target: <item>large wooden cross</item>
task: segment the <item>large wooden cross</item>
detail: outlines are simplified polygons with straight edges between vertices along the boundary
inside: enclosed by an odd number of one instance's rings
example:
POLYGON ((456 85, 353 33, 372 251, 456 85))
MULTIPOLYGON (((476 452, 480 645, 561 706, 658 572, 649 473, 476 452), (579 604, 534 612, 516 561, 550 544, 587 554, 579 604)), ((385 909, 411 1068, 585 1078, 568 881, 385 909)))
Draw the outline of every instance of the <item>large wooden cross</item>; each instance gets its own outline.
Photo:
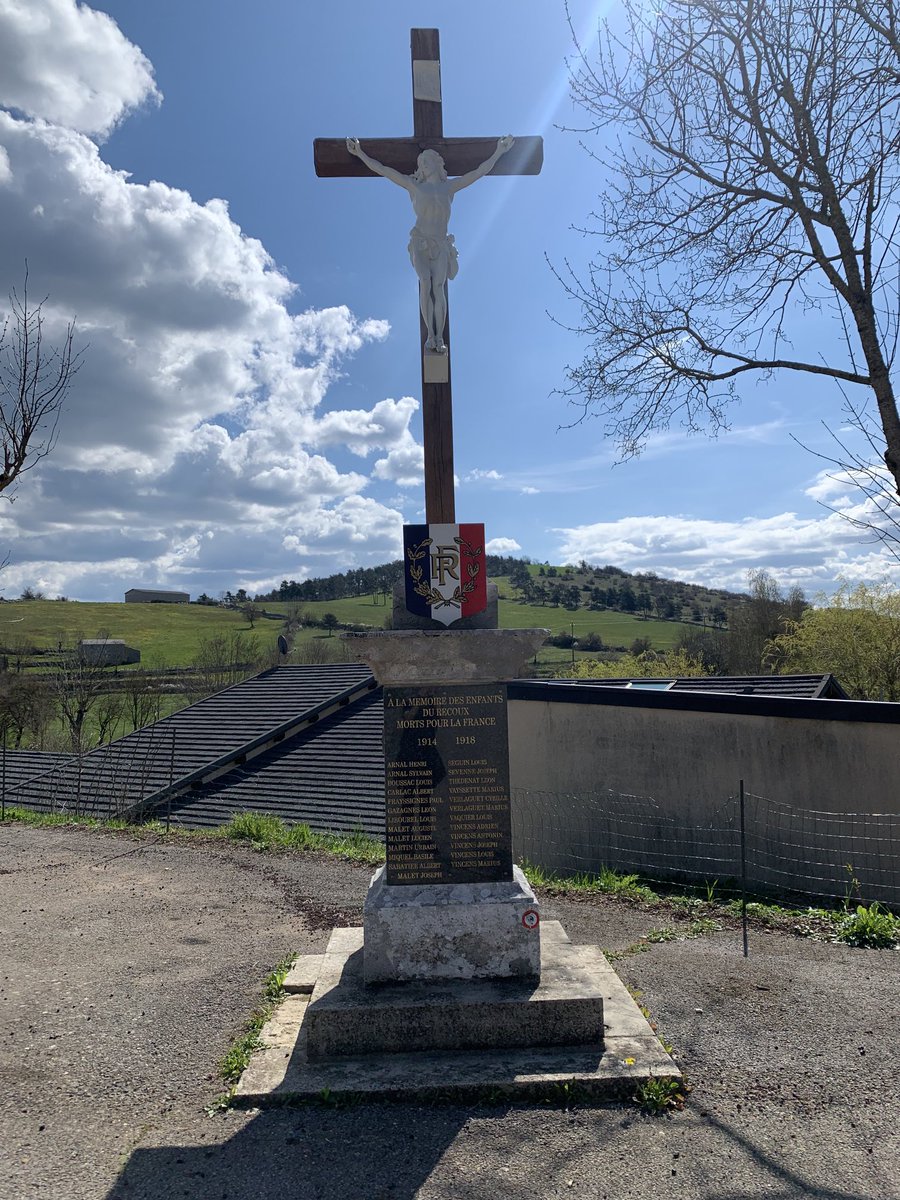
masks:
MULTIPOLYGON (((467 174, 491 156, 498 138, 444 138, 443 131, 438 30, 434 29, 412 29, 411 38, 414 134, 406 138, 361 139, 364 150, 374 159, 407 175, 415 173, 418 155, 425 149, 435 149, 443 158, 449 176, 467 174)), ((449 312, 444 332, 447 354, 437 355, 425 352, 426 328, 420 314, 426 518, 428 523, 455 523, 449 312)), ((320 138, 314 140, 314 159, 317 176, 376 178, 366 165, 348 151, 345 138, 320 138)), ((496 164, 490 174, 538 174, 542 165, 543 150, 541 137, 517 137, 514 146, 496 164)))

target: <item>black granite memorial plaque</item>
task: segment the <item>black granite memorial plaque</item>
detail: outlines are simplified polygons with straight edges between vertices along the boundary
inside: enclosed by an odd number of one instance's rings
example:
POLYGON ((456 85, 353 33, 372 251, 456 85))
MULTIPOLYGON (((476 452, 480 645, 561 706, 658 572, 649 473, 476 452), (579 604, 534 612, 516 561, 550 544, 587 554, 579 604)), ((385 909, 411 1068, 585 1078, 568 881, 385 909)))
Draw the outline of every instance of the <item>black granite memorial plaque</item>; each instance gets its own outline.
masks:
POLYGON ((384 688, 386 787, 386 822, 387 882, 390 886, 501 881, 512 879, 512 866, 507 713, 505 688, 502 684, 472 685, 384 688))

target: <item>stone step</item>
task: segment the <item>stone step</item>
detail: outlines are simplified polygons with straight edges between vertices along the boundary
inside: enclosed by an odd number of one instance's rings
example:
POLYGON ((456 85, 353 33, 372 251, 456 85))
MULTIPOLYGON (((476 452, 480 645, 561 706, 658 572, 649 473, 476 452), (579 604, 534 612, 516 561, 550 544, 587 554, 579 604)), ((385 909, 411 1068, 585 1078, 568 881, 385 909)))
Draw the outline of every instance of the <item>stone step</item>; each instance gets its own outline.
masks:
POLYGON ((334 930, 304 1020, 308 1060, 315 1061, 372 1054, 484 1050, 526 1047, 601 1046, 603 1039, 603 1001, 601 980, 605 961, 597 947, 575 945, 551 936, 543 940, 540 981, 515 979, 421 982, 366 986, 363 977, 363 929, 334 930))

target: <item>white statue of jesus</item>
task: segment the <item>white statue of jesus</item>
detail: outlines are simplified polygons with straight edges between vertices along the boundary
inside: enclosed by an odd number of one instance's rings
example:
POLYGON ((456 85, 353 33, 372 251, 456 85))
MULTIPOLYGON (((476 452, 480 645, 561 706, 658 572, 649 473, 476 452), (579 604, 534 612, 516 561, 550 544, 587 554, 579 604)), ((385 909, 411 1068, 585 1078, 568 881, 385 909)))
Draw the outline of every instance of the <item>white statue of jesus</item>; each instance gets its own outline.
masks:
POLYGON ((436 353, 446 353, 443 337, 447 314, 446 282, 458 273, 458 254, 453 237, 448 231, 452 199, 456 193, 487 174, 514 143, 512 135, 500 138, 492 155, 472 171, 452 179, 448 178, 443 159, 437 151, 428 148, 419 155, 415 174, 408 176, 373 159, 364 152, 357 138, 347 138, 347 150, 359 158, 374 172, 408 191, 416 216, 416 222, 410 233, 409 254, 419 280, 420 308, 427 332, 426 349, 436 353))

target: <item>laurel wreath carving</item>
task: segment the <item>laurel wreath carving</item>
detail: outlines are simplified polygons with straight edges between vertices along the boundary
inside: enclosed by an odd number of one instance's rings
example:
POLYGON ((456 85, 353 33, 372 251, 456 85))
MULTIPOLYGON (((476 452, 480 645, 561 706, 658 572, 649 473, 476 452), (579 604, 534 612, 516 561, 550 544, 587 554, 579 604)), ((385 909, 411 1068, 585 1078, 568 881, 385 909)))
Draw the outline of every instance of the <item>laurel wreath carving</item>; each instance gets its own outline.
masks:
MULTIPOLYGON (((464 600, 475 588, 481 568, 481 562, 468 562, 467 567, 467 580, 455 588, 451 597, 445 597, 439 591, 423 581, 423 569, 418 564, 427 556, 427 547, 433 544, 433 539, 427 538, 416 545, 407 547, 407 557, 409 561, 409 573, 414 585, 414 593, 424 598, 427 605, 437 608, 452 606, 460 609, 464 600)), ((475 546, 457 535, 453 540, 466 553, 474 559, 482 555, 484 548, 475 546)))

